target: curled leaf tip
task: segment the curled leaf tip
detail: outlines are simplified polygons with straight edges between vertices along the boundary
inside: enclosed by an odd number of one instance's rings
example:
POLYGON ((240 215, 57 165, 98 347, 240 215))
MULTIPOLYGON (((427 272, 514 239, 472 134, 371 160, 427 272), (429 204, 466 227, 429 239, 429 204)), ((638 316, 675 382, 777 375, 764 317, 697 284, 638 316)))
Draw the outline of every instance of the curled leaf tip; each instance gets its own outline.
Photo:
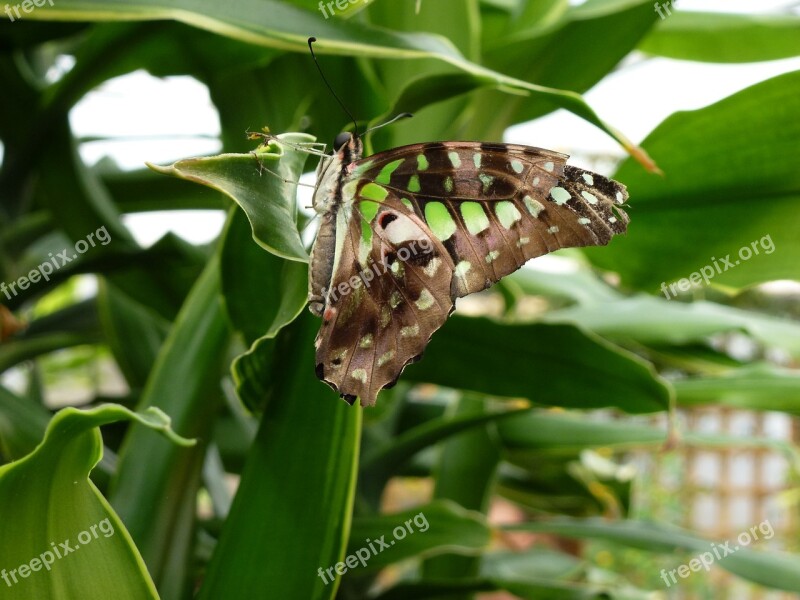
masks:
POLYGON ((147 421, 150 426, 159 431, 175 444, 186 447, 190 447, 196 445, 197 439, 188 439, 181 436, 174 432, 171 427, 171 418, 163 411, 157 407, 148 407, 141 415, 143 419, 147 421))
POLYGON ((663 177, 664 173, 657 164, 642 147, 634 144, 626 145, 626 149, 631 156, 649 172, 663 177))

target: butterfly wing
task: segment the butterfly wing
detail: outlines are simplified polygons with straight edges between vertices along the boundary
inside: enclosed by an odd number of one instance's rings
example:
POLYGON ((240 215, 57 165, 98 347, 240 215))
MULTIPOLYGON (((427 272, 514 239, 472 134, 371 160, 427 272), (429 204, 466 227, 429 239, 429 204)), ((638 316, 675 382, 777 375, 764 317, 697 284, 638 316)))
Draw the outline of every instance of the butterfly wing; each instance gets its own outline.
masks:
POLYGON ((355 164, 354 174, 363 180, 369 180, 406 199, 448 251, 455 265, 453 296, 459 297, 485 289, 532 258, 563 248, 607 244, 615 234, 625 233, 629 219, 620 207, 628 198, 625 186, 599 175, 566 165, 567 156, 543 149, 511 144, 445 142, 406 146, 370 157, 355 164))
POLYGON ((445 321, 452 311, 451 282, 454 265, 443 245, 436 240, 424 222, 397 197, 387 193, 371 198, 362 197, 378 190, 377 186, 362 191, 361 199, 351 203, 345 203, 336 215, 336 255, 329 289, 325 290, 325 305, 322 315, 323 322, 316 341, 316 368, 318 377, 330 385, 352 404, 358 396, 363 405, 373 405, 380 389, 393 385, 404 367, 421 355, 431 336, 445 321))
POLYGON ((431 336, 448 318, 456 298, 484 289, 533 258, 561 248, 608 244, 613 235, 625 232, 629 218, 620 207, 628 197, 624 186, 599 175, 566 165, 567 156, 546 150, 517 145, 448 142, 401 147, 349 164, 340 188, 341 200, 328 232, 336 239, 329 289, 323 290, 322 325, 317 341, 317 375, 351 402, 360 397, 363 405, 373 405, 378 391, 395 383, 403 368, 421 355, 431 336))

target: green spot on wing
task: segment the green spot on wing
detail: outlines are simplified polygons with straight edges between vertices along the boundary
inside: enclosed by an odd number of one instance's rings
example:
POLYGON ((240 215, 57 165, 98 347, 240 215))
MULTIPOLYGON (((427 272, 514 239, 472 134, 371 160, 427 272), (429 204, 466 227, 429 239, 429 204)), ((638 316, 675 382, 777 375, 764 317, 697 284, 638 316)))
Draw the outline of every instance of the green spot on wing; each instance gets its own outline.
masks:
POLYGON ((429 166, 429 163, 427 158, 424 154, 420 154, 417 156, 418 168, 421 171, 427 170, 429 166))
POLYGON ((413 175, 410 179, 408 185, 408 190, 413 193, 419 192, 421 188, 419 178, 417 175, 413 175))
POLYGON ((352 177, 359 177, 362 175, 373 166, 374 162, 373 160, 364 160, 364 161, 357 163, 350 175, 352 177))
POLYGON ((505 229, 510 229, 515 222, 521 219, 521 214, 514 204, 509 201, 503 201, 496 204, 495 209, 498 219, 505 229))
POLYGON ((372 228, 371 223, 378 211, 379 205, 377 202, 369 201, 361 201, 359 204, 359 209, 362 219, 361 224, 362 240, 369 246, 371 246, 372 240, 372 228))
POLYGON ((375 181, 381 184, 389 184, 391 176, 394 172, 404 161, 404 159, 399 159, 385 165, 381 170, 375 181))
POLYGON ((564 188, 557 186, 550 189, 550 194, 551 196, 557 204, 562 205, 571 199, 571 193, 564 188))
POLYGON ((444 241, 448 239, 455 233, 457 226, 448 209, 443 203, 432 201, 426 204, 425 209, 425 217, 428 225, 433 233, 439 240, 444 241))
POLYGON ((463 202, 460 206, 461 213, 463 217, 468 230, 470 234, 475 235, 485 230, 490 226, 490 222, 481 204, 477 202, 463 202))
POLYGON ((363 186, 360 192, 360 196, 363 198, 380 202, 385 200, 388 195, 388 190, 374 183, 370 182, 363 186))

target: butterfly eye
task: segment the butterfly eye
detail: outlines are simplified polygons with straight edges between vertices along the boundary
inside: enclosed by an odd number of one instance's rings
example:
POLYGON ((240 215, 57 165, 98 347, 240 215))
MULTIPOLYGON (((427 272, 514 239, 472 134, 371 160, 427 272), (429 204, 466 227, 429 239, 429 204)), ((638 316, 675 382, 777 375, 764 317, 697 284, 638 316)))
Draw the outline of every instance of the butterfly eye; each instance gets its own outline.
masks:
POLYGON ((351 133, 344 132, 337 135, 335 139, 333 147, 335 151, 337 151, 350 141, 351 137, 351 133))

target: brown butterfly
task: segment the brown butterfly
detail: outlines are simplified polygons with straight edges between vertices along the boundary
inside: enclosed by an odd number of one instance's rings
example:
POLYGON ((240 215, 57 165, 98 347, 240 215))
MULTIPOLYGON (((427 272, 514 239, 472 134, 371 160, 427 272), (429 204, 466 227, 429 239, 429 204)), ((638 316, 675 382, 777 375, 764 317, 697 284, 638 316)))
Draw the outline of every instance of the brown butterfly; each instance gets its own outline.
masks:
POLYGON ((539 148, 509 144, 466 142, 446 142, 409 145, 364 158, 361 138, 342 133, 335 143, 335 154, 321 158, 313 204, 322 221, 312 252, 309 287, 310 310, 323 320, 316 342, 316 374, 351 404, 359 397, 362 405, 373 405, 380 390, 394 385, 405 366, 419 359, 434 332, 442 326, 454 308, 455 299, 487 288, 531 259, 565 247, 606 245, 615 234, 625 233, 629 219, 620 206, 628 199, 626 187, 605 177, 565 164, 568 156, 539 148))

